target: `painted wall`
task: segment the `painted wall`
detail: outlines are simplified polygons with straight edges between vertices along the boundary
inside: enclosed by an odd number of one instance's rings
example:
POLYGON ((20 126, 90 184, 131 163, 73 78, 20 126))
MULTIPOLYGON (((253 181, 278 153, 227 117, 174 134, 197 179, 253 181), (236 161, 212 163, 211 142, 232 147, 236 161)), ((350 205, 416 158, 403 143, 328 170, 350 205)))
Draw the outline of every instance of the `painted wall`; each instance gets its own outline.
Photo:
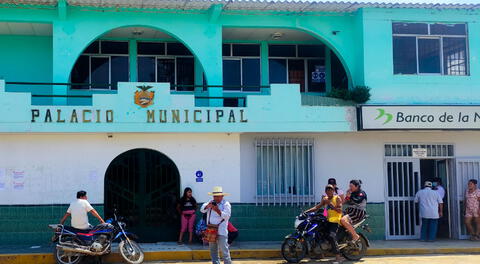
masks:
MULTIPOLYGON (((42 36, 26 36, 0 35, 0 79, 4 79, 10 82, 52 82, 52 37, 42 36)), ((8 85, 6 90, 10 92, 31 92, 34 94, 51 94, 52 90, 52 86, 36 85, 8 85)), ((43 98, 34 98, 32 104, 50 104, 52 100, 43 98)))
POLYGON ((27 204, 31 205, 44 204, 68 204, 74 199, 77 191, 84 188, 89 194, 90 203, 103 203, 104 188, 103 183, 106 170, 111 161, 121 153, 134 148, 148 148, 157 150, 166 155, 174 161, 180 171, 182 188, 189 186, 193 188, 194 194, 199 201, 206 201, 213 186, 219 185, 232 194, 228 199, 233 202, 240 202, 240 169, 239 134, 114 134, 112 138, 108 138, 106 134, 65 134, 33 135, 6 134, 0 136, 0 167, 1 179, 5 179, 5 186, 0 191, 0 204, 5 205, 27 204), (204 174, 204 183, 195 183, 195 174, 196 170, 202 170, 204 174), (24 171, 24 179, 14 179, 11 170, 18 172, 24 171), (13 181, 24 182, 23 190, 13 188, 13 181))
POLYGON ((460 157, 468 157, 475 156, 480 157, 480 131, 460 132, 440 131, 442 132, 367 132, 345 133, 299 134, 241 134, 240 139, 241 163, 241 202, 255 203, 256 165, 256 159, 254 147, 255 138, 285 137, 290 138, 313 138, 315 142, 315 175, 316 201, 320 199, 328 178, 335 177, 341 189, 346 190, 350 179, 361 179, 365 190, 368 194, 369 202, 384 202, 385 198, 384 192, 385 186, 385 180, 383 168, 384 164, 384 144, 391 143, 453 143, 455 148, 455 156, 460 157))
POLYGON ((366 85, 372 88, 372 97, 369 103, 402 104, 480 104, 480 67, 479 63, 480 49, 480 25, 477 11, 445 10, 394 9, 364 9, 363 14, 363 36, 364 56, 363 67, 366 85), (392 21, 424 22, 467 23, 468 31, 469 58, 470 76, 412 75, 393 75, 392 21))

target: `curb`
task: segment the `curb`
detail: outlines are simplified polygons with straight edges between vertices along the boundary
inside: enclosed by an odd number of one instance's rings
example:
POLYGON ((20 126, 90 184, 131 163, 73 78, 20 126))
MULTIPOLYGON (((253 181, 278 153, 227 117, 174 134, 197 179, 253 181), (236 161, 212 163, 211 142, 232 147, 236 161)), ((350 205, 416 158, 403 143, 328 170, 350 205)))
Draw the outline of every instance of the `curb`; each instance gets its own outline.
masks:
MULTIPOLYGON (((476 248, 430 248, 426 249, 414 248, 391 248, 379 249, 372 248, 367 251, 368 256, 406 255, 450 254, 480 253, 480 247, 476 248)), ((194 250, 190 251, 167 251, 145 252, 145 261, 172 260, 184 261, 187 260, 208 260, 210 256, 208 250, 194 250)), ((40 253, 30 254, 0 254, 0 264, 55 264, 55 263, 52 253, 40 253)), ((233 259, 254 259, 281 258, 281 254, 279 250, 275 249, 239 249, 230 251, 233 259)), ((117 253, 113 253, 104 258, 104 263, 111 263, 122 262, 121 256, 117 253)))

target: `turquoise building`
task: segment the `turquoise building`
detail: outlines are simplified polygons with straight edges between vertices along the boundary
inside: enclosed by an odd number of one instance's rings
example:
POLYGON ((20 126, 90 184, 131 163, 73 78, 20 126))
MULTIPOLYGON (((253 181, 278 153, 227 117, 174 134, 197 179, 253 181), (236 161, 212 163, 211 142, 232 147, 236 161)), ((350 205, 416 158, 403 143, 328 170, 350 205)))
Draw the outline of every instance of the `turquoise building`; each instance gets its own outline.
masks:
POLYGON ((328 178, 336 178, 340 188, 346 190, 351 179, 361 179, 368 194, 369 223, 372 228, 371 239, 415 239, 419 237, 420 218, 413 197, 427 179, 440 178, 445 189, 445 215, 440 222, 440 237, 462 239, 466 237, 461 212, 466 183, 471 178, 480 179, 480 42, 479 5, 329 2, 215 1, 108 0, 29 0, 3 2, 0 8, 0 244, 47 243, 51 235, 46 225, 58 222, 79 189, 86 190, 91 203, 107 218, 116 207, 144 242, 174 241, 179 223, 174 204, 185 187, 191 187, 198 201, 206 201, 213 186, 223 186, 233 207, 232 223, 240 230, 240 240, 280 240, 293 229, 294 216, 320 200, 328 178))

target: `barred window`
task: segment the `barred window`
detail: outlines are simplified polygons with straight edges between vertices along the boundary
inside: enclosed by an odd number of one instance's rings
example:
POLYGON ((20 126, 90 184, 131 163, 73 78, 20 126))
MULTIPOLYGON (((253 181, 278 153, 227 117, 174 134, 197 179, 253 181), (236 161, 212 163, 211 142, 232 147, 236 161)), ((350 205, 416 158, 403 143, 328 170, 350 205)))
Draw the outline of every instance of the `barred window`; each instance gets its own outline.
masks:
POLYGON ((314 139, 284 138, 279 139, 256 139, 255 144, 257 163, 257 185, 256 194, 257 204, 266 205, 302 205, 314 203, 314 139))

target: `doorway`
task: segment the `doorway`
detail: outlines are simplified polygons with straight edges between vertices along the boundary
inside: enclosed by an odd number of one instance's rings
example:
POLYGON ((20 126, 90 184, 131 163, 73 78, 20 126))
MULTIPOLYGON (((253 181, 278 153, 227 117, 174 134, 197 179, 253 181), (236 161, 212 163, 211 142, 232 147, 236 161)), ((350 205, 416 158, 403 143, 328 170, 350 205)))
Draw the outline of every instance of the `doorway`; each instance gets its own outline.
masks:
POLYGON ((450 199, 448 191, 450 187, 450 182, 448 176, 448 169, 447 165, 448 161, 447 159, 421 159, 420 163, 421 180, 422 186, 425 181, 430 181, 439 185, 432 188, 438 191, 443 194, 443 217, 439 219, 437 237, 446 239, 451 238, 450 211, 450 199), (441 190, 443 187, 443 192, 441 190))
POLYGON ((421 220, 419 216, 419 207, 414 201, 415 195, 423 186, 424 182, 427 180, 433 181, 434 178, 440 178, 445 191, 444 204, 444 216, 439 222, 438 238, 453 238, 452 227, 456 226, 452 219, 456 219, 457 214, 450 209, 455 207, 456 199, 450 199, 452 191, 456 186, 450 183, 455 182, 454 163, 454 150, 453 145, 437 144, 385 144, 384 170, 385 184, 385 207, 386 239, 420 239, 420 232, 421 220), (422 157, 416 156, 415 149, 422 149, 426 155, 422 157))
POLYGON ((127 229, 139 236, 140 242, 175 241, 178 229, 178 218, 175 207, 177 199, 180 194, 180 179, 178 170, 174 162, 165 155, 157 151, 149 149, 132 149, 117 156, 110 164, 106 172, 104 189, 105 200, 104 204, 106 218, 112 217, 114 209, 118 210, 118 214, 126 219, 127 229))

